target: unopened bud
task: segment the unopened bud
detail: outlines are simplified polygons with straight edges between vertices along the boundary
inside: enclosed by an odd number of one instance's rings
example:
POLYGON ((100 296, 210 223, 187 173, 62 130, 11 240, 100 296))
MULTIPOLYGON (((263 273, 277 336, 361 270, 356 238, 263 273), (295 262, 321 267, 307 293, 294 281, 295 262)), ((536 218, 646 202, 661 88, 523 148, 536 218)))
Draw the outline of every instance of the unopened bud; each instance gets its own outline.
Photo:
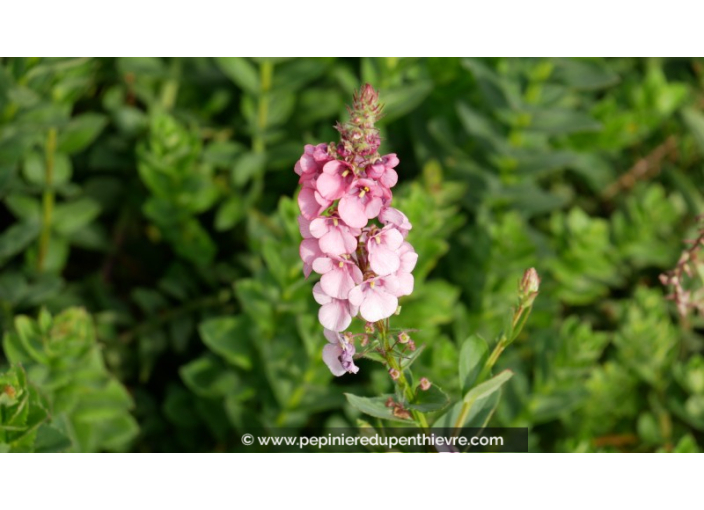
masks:
POLYGON ((419 380, 419 386, 422 391, 426 391, 431 387, 431 383, 427 378, 423 377, 419 380))
POLYGON ((411 351, 415 351, 416 350, 416 346, 414 342, 411 340, 410 340, 407 345, 411 351))
POLYGON ((361 335, 360 336, 361 340, 360 341, 360 346, 363 347, 367 346, 369 342, 369 338, 368 335, 364 334, 363 334, 361 335))
POLYGON ((403 344, 407 344, 411 339, 408 334, 404 331, 404 332, 399 333, 398 338, 399 343, 403 344))
POLYGON ((388 397, 387 401, 385 402, 385 406, 388 408, 394 407, 396 405, 392 397, 388 397))
POLYGON ((395 368, 391 368, 389 371, 389 374, 394 381, 398 380, 400 376, 400 372, 399 370, 395 368))
POLYGON ((374 334, 375 330, 375 327, 373 323, 371 322, 367 322, 364 327, 364 329, 365 333, 370 334, 374 334))
POLYGON ((537 296, 539 291, 540 279, 537 272, 534 268, 526 270, 520 283, 519 288, 519 295, 524 306, 528 307, 532 306, 533 302, 537 296))

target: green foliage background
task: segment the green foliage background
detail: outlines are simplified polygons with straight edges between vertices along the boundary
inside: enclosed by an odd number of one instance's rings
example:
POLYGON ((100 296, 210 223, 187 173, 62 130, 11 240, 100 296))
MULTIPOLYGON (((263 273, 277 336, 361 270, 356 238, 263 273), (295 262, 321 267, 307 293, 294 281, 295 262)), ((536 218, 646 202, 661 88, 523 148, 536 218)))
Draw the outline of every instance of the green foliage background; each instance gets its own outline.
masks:
POLYGON ((334 121, 343 118, 353 90, 366 81, 379 90, 387 113, 381 124, 384 152, 397 152, 401 161, 395 201, 415 225, 409 237, 419 254, 414 295, 404 298, 397 326, 419 329, 413 340, 426 346, 414 372, 457 395, 459 346, 474 333, 490 338, 499 331, 524 269, 534 266, 542 277, 541 291, 526 329, 502 357, 497 368, 514 370, 490 423, 499 426, 529 426, 533 451, 698 451, 704 444, 704 365, 701 320, 683 328, 657 277, 674 265, 704 206, 704 61, 692 59, 155 59, 22 59, 0 58, 0 322, 4 335, 0 360, 0 451, 230 451, 251 428, 281 426, 297 429, 353 424, 360 414, 346 403, 344 392, 373 396, 391 391, 391 381, 380 366, 363 359, 359 375, 334 379, 320 358, 324 341, 311 291, 313 282, 303 280, 298 252, 295 163, 305 144, 335 141, 334 121))

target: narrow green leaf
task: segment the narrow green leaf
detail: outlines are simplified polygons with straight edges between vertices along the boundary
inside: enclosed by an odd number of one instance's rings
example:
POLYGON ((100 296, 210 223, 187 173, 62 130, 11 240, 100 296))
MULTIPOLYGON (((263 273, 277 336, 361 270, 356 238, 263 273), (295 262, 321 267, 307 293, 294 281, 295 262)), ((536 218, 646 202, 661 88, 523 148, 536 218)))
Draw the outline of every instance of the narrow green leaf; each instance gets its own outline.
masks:
POLYGON ((492 378, 478 385, 467 392, 464 397, 463 402, 473 402, 480 398, 485 397, 499 390, 501 386, 513 376, 513 372, 509 370, 504 370, 492 378))
POLYGON ((246 91, 256 95, 260 92, 260 86, 258 74, 255 66, 246 59, 241 57, 218 57, 216 61, 221 70, 240 87, 246 91))
POLYGON ((409 424, 411 420, 401 418, 394 416, 392 408, 386 406, 386 403, 391 395, 384 395, 371 398, 361 397, 348 393, 344 393, 350 405, 361 412, 377 418, 409 424))
POLYGON ((489 353, 486 341, 479 335, 474 334, 468 337, 462 345, 460 350, 459 361, 459 371, 460 387, 463 392, 469 391, 475 381, 486 361, 489 353))

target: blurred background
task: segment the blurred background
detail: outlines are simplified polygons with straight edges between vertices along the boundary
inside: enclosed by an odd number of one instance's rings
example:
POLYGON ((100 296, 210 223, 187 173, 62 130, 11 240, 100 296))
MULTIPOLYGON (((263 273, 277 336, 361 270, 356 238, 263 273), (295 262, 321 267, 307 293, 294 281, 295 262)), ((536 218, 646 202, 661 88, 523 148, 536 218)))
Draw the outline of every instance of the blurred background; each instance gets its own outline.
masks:
POLYGON ((75 451, 231 451, 242 433, 254 427, 318 428, 355 424, 358 417, 342 393, 372 396, 391 390, 391 381, 382 366, 360 359, 360 373, 335 379, 320 358, 325 342, 311 291, 315 279, 304 280, 298 255, 297 180, 293 167, 306 145, 338 140, 333 123, 345 120, 353 91, 366 81, 379 90, 386 115, 380 123, 383 153, 396 153, 401 160, 394 202, 415 225, 408 238, 419 253, 414 294, 403 299, 397 326, 416 328, 413 341, 426 346, 414 370, 456 397, 458 345, 472 333, 495 339, 524 270, 535 266, 543 282, 526 330, 501 357, 498 368, 514 370, 490 425, 530 427, 531 451, 698 451, 704 443, 704 325, 696 314, 679 315, 658 275, 674 268, 704 209, 704 61, 696 59, 207 59, 69 59, 1 58, 0 69, 0 322, 4 333, 0 363, 0 450, 75 451), (32 405, 20 407, 18 394, 32 405))

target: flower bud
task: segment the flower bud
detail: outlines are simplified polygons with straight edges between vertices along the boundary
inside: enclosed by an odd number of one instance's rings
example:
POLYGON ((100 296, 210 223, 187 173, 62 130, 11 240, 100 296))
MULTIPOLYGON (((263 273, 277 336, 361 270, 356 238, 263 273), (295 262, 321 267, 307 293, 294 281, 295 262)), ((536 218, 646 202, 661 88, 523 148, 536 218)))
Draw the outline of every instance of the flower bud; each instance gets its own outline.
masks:
POLYGON ((419 382, 420 389, 423 391, 427 391, 431 386, 431 382, 426 378, 422 377, 419 382))
POLYGON ((407 345, 411 351, 415 351, 416 350, 416 346, 414 342, 411 340, 410 340, 407 345))
POLYGON ((370 334, 374 334, 375 331, 375 327, 373 323, 371 322, 366 322, 364 329, 365 333, 370 334))
POLYGON ((392 368, 389 370, 389 374, 394 381, 398 380, 400 376, 400 373, 398 369, 392 368))
POLYGON ((398 342, 402 344, 407 344, 411 339, 408 334, 404 331, 404 332, 399 333, 398 338, 398 342))
POLYGON ((519 297, 524 307, 528 307, 532 306, 533 302, 537 296, 539 291, 540 279, 537 272, 534 268, 526 270, 519 285, 519 297))

